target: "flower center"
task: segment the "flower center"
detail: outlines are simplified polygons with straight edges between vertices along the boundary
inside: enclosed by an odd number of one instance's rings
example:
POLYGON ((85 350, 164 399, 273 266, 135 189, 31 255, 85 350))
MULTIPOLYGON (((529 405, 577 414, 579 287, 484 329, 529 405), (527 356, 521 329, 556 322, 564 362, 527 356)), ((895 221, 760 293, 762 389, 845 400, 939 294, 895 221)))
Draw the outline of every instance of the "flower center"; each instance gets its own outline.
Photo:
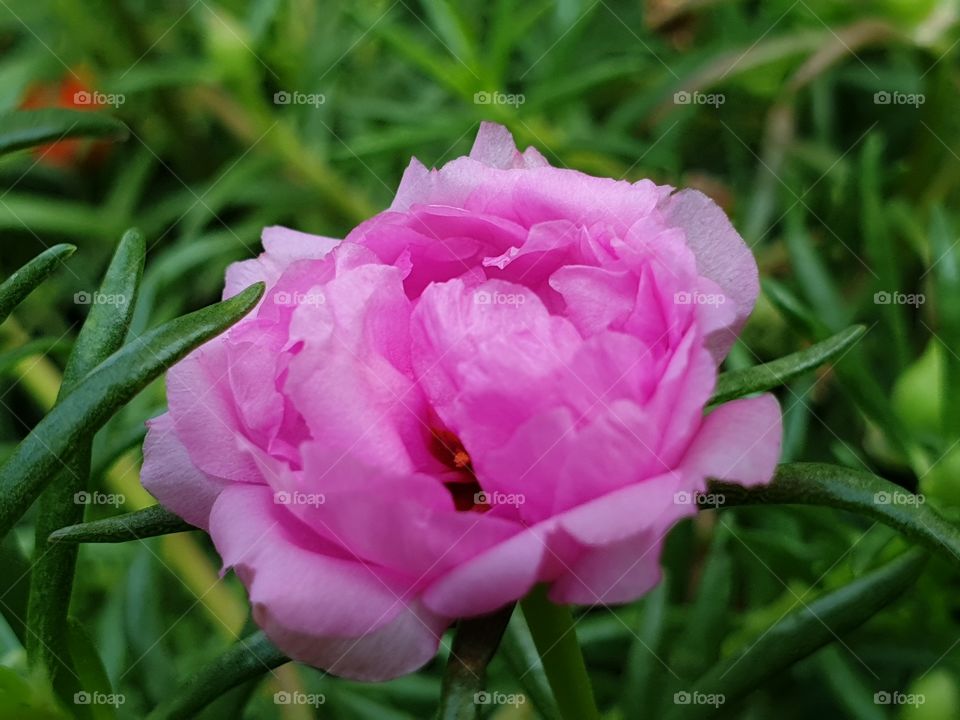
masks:
POLYGON ((457 511, 468 512, 485 512, 491 508, 484 500, 484 492, 473 470, 471 457, 458 437, 453 433, 444 429, 433 429, 432 434, 431 452, 439 461, 452 470, 451 479, 445 480, 444 485, 451 494, 457 511))

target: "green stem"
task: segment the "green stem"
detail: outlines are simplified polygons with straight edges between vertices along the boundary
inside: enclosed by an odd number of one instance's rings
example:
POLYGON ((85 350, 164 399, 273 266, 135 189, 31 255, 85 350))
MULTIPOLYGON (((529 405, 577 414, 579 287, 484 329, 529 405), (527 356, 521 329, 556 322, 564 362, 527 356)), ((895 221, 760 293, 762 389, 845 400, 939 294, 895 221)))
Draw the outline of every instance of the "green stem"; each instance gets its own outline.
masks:
POLYGON ((476 720, 482 704, 477 696, 483 692, 487 665, 495 654, 514 608, 512 605, 490 615, 461 620, 458 626, 443 680, 440 703, 437 720, 476 720))
POLYGON ((546 587, 538 585, 521 603, 523 613, 529 627, 562 716, 566 720, 598 720, 599 716, 583 657, 574 629, 572 614, 567 606, 556 605, 548 600, 546 587))

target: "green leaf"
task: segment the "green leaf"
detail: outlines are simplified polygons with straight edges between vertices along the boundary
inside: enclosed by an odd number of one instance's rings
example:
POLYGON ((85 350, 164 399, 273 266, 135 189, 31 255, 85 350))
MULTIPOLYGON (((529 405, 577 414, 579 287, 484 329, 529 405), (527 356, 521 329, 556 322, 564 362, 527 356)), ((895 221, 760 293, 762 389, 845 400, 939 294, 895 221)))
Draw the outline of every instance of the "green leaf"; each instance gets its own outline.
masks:
POLYGON ((150 713, 147 720, 174 720, 195 718, 200 710, 215 700, 228 690, 257 677, 290 661, 267 638, 261 631, 239 641, 211 663, 200 670, 190 678, 167 700, 150 713))
POLYGON ((500 652, 536 713, 543 720, 560 720, 560 714, 555 702, 539 656, 526 623, 521 613, 514 613, 502 640, 500 652))
POLYGON ((538 585, 520 604, 541 658, 562 717, 568 720, 599 720, 599 713, 596 707, 592 688, 577 638, 573 628, 574 624, 569 607, 554 604, 548 600, 546 587, 538 585))
POLYGON ((444 675, 439 708, 437 716, 438 720, 473 720, 480 717, 481 704, 477 700, 477 694, 483 692, 486 668, 495 653, 515 607, 511 605, 504 609, 489 615, 461 620, 458 625, 444 675))
POLYGON ((51 533, 47 541, 73 544, 78 543, 119 543, 186 531, 192 531, 198 529, 160 505, 155 505, 144 509, 100 520, 63 527, 51 533))
POLYGON ((118 139, 125 138, 128 132, 126 126, 120 121, 108 115, 98 112, 49 108, 38 110, 22 111, 0 114, 0 156, 9 153, 46 143, 79 137, 92 137, 118 139))
POLYGON ((626 660, 623 687, 620 702, 624 718, 638 718, 653 717, 653 710, 657 696, 657 681, 664 668, 659 653, 665 629, 670 587, 669 579, 665 577, 642 601, 642 608, 636 630, 632 636, 626 660))
POLYGON ((924 498, 908 492, 901 487, 867 472, 834 465, 811 463, 791 463, 779 466, 772 481, 768 485, 749 488, 727 483, 711 482, 708 492, 719 494, 723 499, 723 507, 754 504, 794 504, 824 506, 844 509, 870 518, 894 528, 909 539, 929 549, 943 554, 955 562, 960 562, 960 530, 923 502, 924 498))
POLYGON ((17 447, 0 470, 0 536, 4 536, 27 509, 55 473, 89 433, 101 427, 113 414, 160 374, 196 347, 227 329, 252 309, 264 292, 264 284, 257 283, 230 299, 171 321, 132 341, 101 364, 78 384, 72 393, 54 408, 17 447))
POLYGON ((0 324, 4 321, 16 307, 68 257, 76 250, 75 246, 67 244, 61 244, 51 247, 43 252, 11 275, 7 280, 0 284, 0 324))
POLYGON ((78 715, 82 711, 93 720, 112 720, 117 717, 117 709, 125 703, 124 696, 114 693, 102 661, 94 643, 80 622, 74 618, 70 618, 67 628, 68 640, 67 645, 77 673, 78 691, 92 697, 97 701, 84 705, 78 705, 74 695, 64 701, 68 703, 72 703, 78 715))
POLYGON ((768 390, 785 384, 802 374, 819 366, 844 352, 863 336, 866 327, 856 324, 823 341, 803 350, 764 364, 723 373, 719 376, 710 404, 718 404, 753 393, 768 390))
MULTIPOLYGON (((927 559, 926 553, 919 549, 914 549, 849 584, 827 594, 784 617, 762 633, 756 641, 728 659, 721 662, 688 687, 690 693, 696 692, 706 696, 722 696, 725 710, 754 689, 817 650, 863 624, 915 583, 927 559)), ((667 720, 702 718, 716 715, 716 706, 708 703, 675 704, 667 720)))
MULTIPOLYGON (((58 528, 82 522, 85 505, 76 501, 77 494, 87 489, 93 433, 92 429, 78 444, 76 451, 64 460, 64 467, 42 493, 35 531, 35 555, 30 594, 27 647, 29 659, 44 669, 61 698, 68 703, 77 691, 84 690, 74 682, 76 675, 68 646, 67 615, 71 598, 78 549, 72 543, 50 548, 45 542, 49 534, 58 528)), ((144 236, 138 230, 128 230, 121 239, 97 295, 91 296, 94 300, 66 364, 57 404, 67 398, 80 380, 121 346, 131 320, 143 268, 146 246, 144 236), (109 302, 98 302, 99 298, 109 298, 109 302)))

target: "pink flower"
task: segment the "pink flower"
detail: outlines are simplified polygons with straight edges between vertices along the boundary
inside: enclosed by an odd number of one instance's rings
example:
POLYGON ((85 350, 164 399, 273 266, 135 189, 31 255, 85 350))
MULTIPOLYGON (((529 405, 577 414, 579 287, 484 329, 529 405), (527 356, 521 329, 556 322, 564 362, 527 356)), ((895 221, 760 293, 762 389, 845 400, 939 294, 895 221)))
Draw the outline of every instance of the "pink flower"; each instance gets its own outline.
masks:
POLYGON ((693 498, 711 476, 751 485, 769 481, 779 454, 781 413, 772 395, 738 400, 704 413, 721 362, 751 310, 758 292, 757 268, 750 252, 720 209, 699 192, 599 178, 552 166, 534 149, 519 154, 506 128, 484 123, 471 153, 434 171, 412 161, 390 209, 366 221, 340 241, 273 227, 263 231, 264 255, 229 267, 225 295, 263 279, 269 288, 258 309, 224 335, 195 351, 168 374, 169 412, 152 421, 145 445, 144 484, 165 506, 210 533, 227 568, 233 568, 248 589, 255 619, 275 643, 293 658, 351 678, 377 680, 411 672, 434 656, 441 633, 456 618, 487 613, 524 596, 536 583, 547 583, 556 603, 621 603, 640 597, 658 583, 662 538, 677 521, 696 512, 693 498))

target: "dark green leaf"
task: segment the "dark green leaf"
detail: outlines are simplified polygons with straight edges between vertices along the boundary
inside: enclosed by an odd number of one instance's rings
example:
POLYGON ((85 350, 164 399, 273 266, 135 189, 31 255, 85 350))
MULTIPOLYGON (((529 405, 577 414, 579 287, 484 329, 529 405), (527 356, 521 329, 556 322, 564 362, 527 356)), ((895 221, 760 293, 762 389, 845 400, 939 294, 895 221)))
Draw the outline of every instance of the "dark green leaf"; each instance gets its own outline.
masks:
POLYGON ((290 661, 268 639, 264 633, 260 631, 238 642, 215 660, 196 673, 175 693, 148 716, 148 720, 168 720, 191 719, 196 717, 196 713, 228 690, 290 661))
MULTIPOLYGON (((92 431, 78 443, 77 451, 64 460, 65 467, 43 492, 40 499, 40 510, 35 529, 35 560, 32 574, 28 618, 28 655, 44 669, 63 700, 68 703, 77 691, 85 689, 72 682, 76 674, 68 645, 67 614, 71 599, 77 552, 76 545, 67 544, 53 548, 46 546, 46 539, 55 529, 82 522, 85 506, 76 500, 77 494, 86 490, 89 475, 92 438, 92 431)), ((138 230, 129 230, 121 239, 97 294, 90 296, 93 302, 66 364, 57 404, 67 398, 80 380, 121 346, 131 319, 143 268, 146 247, 143 235, 138 230)))
POLYGON ((68 526, 59 529, 49 535, 49 542, 74 543, 116 543, 181 532, 197 529, 159 504, 144 509, 100 520, 68 526))
POLYGON ((54 408, 17 447, 0 470, 0 536, 5 535, 35 499, 54 474, 77 449, 79 443, 160 374, 196 347, 222 332, 246 314, 258 301, 264 290, 263 283, 258 283, 230 299, 166 323, 153 331, 135 339, 100 365, 77 385, 73 392, 54 408))
POLYGON ((67 244, 59 244, 48 249, 36 257, 18 270, 0 285, 0 324, 4 321, 14 309, 68 257, 76 250, 75 246, 67 244))
POLYGON ((0 156, 23 149, 51 142, 80 137, 92 137, 118 139, 126 137, 128 131, 124 124, 111 116, 98 112, 72 110, 57 108, 50 108, 41 110, 17 111, 0 115, 0 156))
POLYGON ((812 463, 792 463, 779 466, 771 484, 750 488, 727 483, 711 482, 709 492, 723 495, 723 507, 751 504, 794 504, 826 506, 843 509, 874 519, 895 529, 918 544, 941 553, 954 562, 960 561, 960 530, 923 502, 924 498, 913 494, 896 485, 867 472, 838 466, 812 463))
MULTIPOLYGON (((915 583, 926 561, 926 553, 919 549, 914 549, 851 583, 829 593, 787 615, 763 632, 755 642, 713 668, 690 686, 686 692, 723 698, 722 705, 726 709, 757 687, 817 650, 863 624, 915 583)), ((715 704, 703 703, 676 704, 667 718, 673 720, 709 717, 716 713, 715 704)))
POLYGON ((840 354, 855 343, 865 333, 865 326, 855 325, 840 332, 835 335, 804 350, 761 365, 723 373, 718 378, 716 387, 710 404, 718 404, 753 393, 767 390, 783 385, 804 373, 819 366, 840 354))

